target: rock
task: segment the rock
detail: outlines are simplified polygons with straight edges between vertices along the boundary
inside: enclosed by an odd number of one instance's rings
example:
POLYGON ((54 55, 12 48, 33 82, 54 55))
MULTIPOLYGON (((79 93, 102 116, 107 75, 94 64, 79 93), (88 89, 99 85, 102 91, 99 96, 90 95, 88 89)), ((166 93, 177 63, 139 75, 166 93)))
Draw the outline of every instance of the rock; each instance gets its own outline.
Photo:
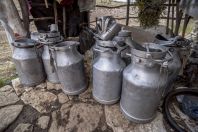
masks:
POLYGON ((94 102, 95 101, 92 97, 92 91, 91 87, 93 86, 90 85, 88 89, 86 91, 79 95, 79 100, 81 100, 83 102, 94 102))
POLYGON ((58 127, 57 114, 55 110, 53 113, 52 111, 52 122, 50 128, 49 127, 49 132, 59 132, 59 129, 58 131, 59 128, 58 127))
POLYGON ((50 92, 46 92, 39 90, 31 90, 31 91, 23 93, 21 97, 21 100, 23 100, 25 104, 29 104, 30 105, 34 108, 41 113, 48 113, 50 112, 52 107, 53 107, 52 104, 57 100, 57 96, 54 94, 50 92))
POLYGON ((24 87, 25 92, 28 92, 34 89, 33 87, 24 87))
POLYGON ((68 113, 70 110, 72 106, 72 104, 73 103, 70 102, 66 103, 62 105, 60 110, 62 119, 66 119, 69 118, 68 113))
POLYGON ((47 81, 47 89, 50 90, 61 90, 62 88, 61 84, 54 84, 50 82, 47 81))
POLYGON ((10 106, 5 107, 1 109, 0 110, 0 121, 1 119, 0 123, 1 121, 0 126, 0 131, 3 131, 6 127, 7 129, 8 125, 12 123, 18 116, 21 112, 23 108, 23 105, 12 105, 10 106))
POLYGON ((70 101, 74 100, 78 100, 78 95, 67 95, 70 101))
POLYGON ((20 81, 19 78, 15 78, 17 79, 12 80, 12 85, 17 95, 20 96, 24 91, 25 93, 25 90, 20 81))
POLYGON ((46 81, 45 83, 41 83, 41 84, 36 86, 36 88, 41 89, 45 89, 47 86, 46 81))
POLYGON ((163 123, 163 115, 159 112, 158 112, 155 119, 151 122, 146 124, 139 124, 134 127, 134 132, 167 132, 163 123))
POLYGON ((20 100, 19 99, 18 97, 11 86, 7 85, 8 86, 5 86, 1 88, 0 89, 0 107, 10 105, 15 103, 20 100))
POLYGON ((43 116, 39 118, 37 122, 37 124, 40 128, 45 129, 48 127, 48 124, 50 120, 50 117, 48 116, 43 116))
POLYGON ((33 125, 27 123, 27 124, 22 123, 18 125, 14 130, 14 132, 32 132, 33 130, 33 125))
POLYGON ((67 95, 61 92, 61 93, 58 94, 58 99, 61 104, 65 103, 69 101, 69 99, 67 95))
POLYGON ((130 123, 127 119, 126 120, 122 114, 121 115, 120 109, 118 104, 110 106, 105 106, 105 111, 106 121, 108 125, 112 128, 114 132, 124 132, 128 130, 129 132, 130 128, 130 123))
MULTIPOLYGON (((68 131, 85 132, 90 132, 96 129, 99 123, 103 113, 102 107, 99 105, 94 105, 82 103, 78 103, 80 104, 75 104, 71 107, 70 111, 69 116, 68 120, 66 119, 64 119, 68 121, 68 122, 65 127, 64 130, 64 131, 68 131)), ((68 107, 65 107, 65 111, 68 111, 68 107)), ((61 116, 65 114, 61 113, 61 116)), ((63 107, 62 110, 63 111, 64 111, 63 107)), ((67 117, 68 117, 68 116, 64 116, 67 117)))
POLYGON ((105 111, 106 121, 108 125, 112 128, 114 132, 166 132, 166 130, 163 123, 163 117, 161 113, 158 113, 156 118, 150 123, 144 124, 139 124, 133 123, 128 120, 124 117, 120 111, 119 105, 117 104, 115 105, 109 106, 105 106, 105 111))

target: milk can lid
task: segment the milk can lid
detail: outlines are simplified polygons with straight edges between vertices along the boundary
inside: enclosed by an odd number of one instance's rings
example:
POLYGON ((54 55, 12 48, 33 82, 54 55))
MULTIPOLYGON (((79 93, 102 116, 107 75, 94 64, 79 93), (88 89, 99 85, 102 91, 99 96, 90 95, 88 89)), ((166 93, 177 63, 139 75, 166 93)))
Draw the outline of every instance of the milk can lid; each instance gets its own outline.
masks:
POLYGON ((69 48, 79 45, 79 42, 77 41, 66 41, 62 42, 50 47, 50 49, 53 49, 59 51, 67 49, 71 49, 69 48))
POLYGON ((147 43, 142 46, 145 47, 145 50, 141 50, 132 48, 131 51, 132 55, 138 56, 144 58, 148 58, 148 56, 149 56, 154 59, 160 59, 165 58, 165 57, 167 53, 167 48, 163 46, 157 44, 151 43, 147 43))
POLYGON ((39 45, 40 44, 36 41, 28 38, 21 38, 16 40, 11 44, 15 47, 20 48, 32 48, 39 45))

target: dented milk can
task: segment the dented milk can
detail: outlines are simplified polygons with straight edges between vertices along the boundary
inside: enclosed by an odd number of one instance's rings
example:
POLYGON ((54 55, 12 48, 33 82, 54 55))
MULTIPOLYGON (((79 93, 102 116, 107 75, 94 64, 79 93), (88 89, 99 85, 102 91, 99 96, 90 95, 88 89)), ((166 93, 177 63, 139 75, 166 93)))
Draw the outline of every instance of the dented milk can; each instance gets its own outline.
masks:
POLYGON ((79 43, 80 42, 72 41, 65 41, 51 47, 56 65, 59 79, 63 87, 62 89, 65 94, 72 95, 77 95, 83 92, 87 87, 86 79, 84 66, 83 57, 77 50, 77 46, 79 43))
POLYGON ((121 93, 122 81, 122 72, 125 66, 125 64, 123 60, 121 59, 120 50, 119 48, 115 47, 115 42, 111 41, 102 41, 98 40, 97 43, 98 44, 94 47, 94 51, 97 52, 98 52, 98 56, 95 59, 93 63, 93 96, 95 100, 103 104, 113 104, 119 101, 121 93))
POLYGON ((147 44, 145 45, 144 45, 146 50, 140 50, 132 48, 131 51, 131 59, 133 60, 129 66, 127 66, 123 72, 123 84, 121 98, 120 106, 122 112, 128 119, 137 123, 146 123, 154 119, 158 106, 159 106, 162 95, 167 83, 168 73, 168 68, 167 64, 170 59, 166 59, 167 49, 162 46, 155 44, 147 44))
POLYGON ((45 81, 45 74, 41 57, 39 54, 39 49, 38 51, 37 46, 39 45, 36 41, 29 39, 26 38, 22 39, 15 40, 15 41, 13 44, 14 48, 13 56, 13 60, 16 66, 16 69, 19 76, 19 78, 22 84, 26 86, 34 86, 39 84, 45 81))
POLYGON ((54 24, 53 24, 50 26, 51 28, 49 32, 44 32, 40 33, 39 37, 39 41, 42 45, 43 44, 44 49, 42 54, 42 58, 44 66, 45 71, 47 75, 47 80, 52 83, 60 83, 54 63, 53 57, 51 56, 53 56, 50 50, 49 51, 49 47, 55 45, 60 42, 64 40, 63 39, 61 35, 60 36, 60 32, 58 32, 58 29, 54 28, 56 29, 52 28, 57 26, 54 24))

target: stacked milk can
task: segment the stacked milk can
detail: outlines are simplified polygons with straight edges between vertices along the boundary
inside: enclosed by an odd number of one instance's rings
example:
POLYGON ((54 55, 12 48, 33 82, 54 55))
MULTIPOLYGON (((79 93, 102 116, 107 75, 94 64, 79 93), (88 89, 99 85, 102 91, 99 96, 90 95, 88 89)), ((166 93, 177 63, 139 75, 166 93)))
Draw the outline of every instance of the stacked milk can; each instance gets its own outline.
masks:
MULTIPOLYGON (((112 17, 107 16, 103 17, 97 18, 95 38, 96 42, 92 49, 94 54, 92 65, 93 67, 93 98, 101 104, 114 104, 120 100, 120 107, 123 114, 130 120, 139 123, 145 123, 151 121, 155 116, 158 107, 165 93, 177 75, 180 68, 180 62, 175 51, 160 44, 148 43, 140 45, 132 39, 130 31, 122 29, 120 25, 116 23, 112 17)), ((16 47, 14 51, 13 58, 22 84, 31 86, 36 85, 45 80, 45 73, 46 73, 48 81, 55 83, 61 83, 63 92, 69 95, 77 95, 83 92, 87 87, 87 83, 84 66, 83 56, 78 52, 77 47, 80 43, 76 41, 64 41, 59 33, 56 25, 51 25, 50 32, 39 33, 39 38, 32 36, 38 42, 28 39, 16 40, 12 45, 16 47), (45 50, 41 50, 43 46, 45 50)))
POLYGON ((63 39, 60 34, 60 32, 58 32, 58 28, 57 25, 53 24, 50 26, 50 30, 49 32, 45 32, 39 33, 39 37, 38 40, 42 45, 43 43, 42 61, 43 59, 44 68, 47 75, 47 80, 50 82, 55 83, 59 83, 59 81, 56 69, 54 63, 52 52, 50 51, 50 47, 51 47, 57 44, 62 41, 63 41, 63 39))

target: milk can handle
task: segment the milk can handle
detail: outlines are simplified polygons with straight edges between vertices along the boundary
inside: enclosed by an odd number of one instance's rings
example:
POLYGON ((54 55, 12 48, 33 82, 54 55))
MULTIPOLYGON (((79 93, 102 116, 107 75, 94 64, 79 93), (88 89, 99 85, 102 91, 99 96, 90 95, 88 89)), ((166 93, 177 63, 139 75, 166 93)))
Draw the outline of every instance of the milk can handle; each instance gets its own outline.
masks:
POLYGON ((162 60, 152 59, 154 62, 159 63, 169 62, 169 61, 173 60, 173 55, 169 50, 167 51, 170 56, 170 58, 166 58, 162 60))
POLYGON ((49 47, 50 59, 50 63, 53 68, 52 71, 56 72, 55 71, 57 67, 57 63, 56 60, 57 56, 56 52, 53 52, 54 53, 54 57, 53 59, 52 52, 51 51, 55 51, 55 46, 51 46, 49 47))
POLYGON ((120 46, 116 43, 114 43, 114 44, 117 49, 117 53, 119 53, 124 50, 128 47, 128 45, 122 46, 120 46))

